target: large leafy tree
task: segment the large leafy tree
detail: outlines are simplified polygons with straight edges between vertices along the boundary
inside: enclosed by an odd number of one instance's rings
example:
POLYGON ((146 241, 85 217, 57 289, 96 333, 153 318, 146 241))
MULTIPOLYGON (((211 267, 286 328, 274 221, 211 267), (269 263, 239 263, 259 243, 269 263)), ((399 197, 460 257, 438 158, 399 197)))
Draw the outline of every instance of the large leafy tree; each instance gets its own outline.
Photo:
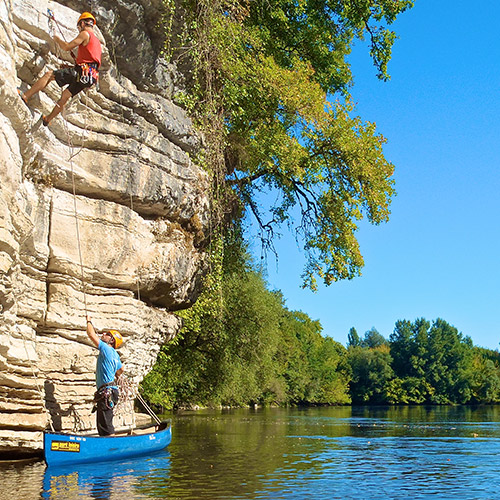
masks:
POLYGON ((321 336, 322 326, 318 321, 313 321, 305 313, 296 311, 286 311, 280 326, 281 334, 281 341, 277 355, 282 378, 285 382, 288 403, 301 404, 313 403, 318 404, 341 404, 351 402, 348 393, 348 384, 350 377, 350 371, 346 358, 346 350, 342 345, 330 338, 321 336))
POLYGON ((401 320, 397 321, 393 332, 390 336, 390 350, 393 361, 393 366, 396 376, 403 378, 408 377, 412 377, 421 378, 425 376, 425 366, 428 350, 427 339, 428 341, 428 331, 430 327, 430 323, 422 318, 417 320, 413 323, 407 320, 401 320))
POLYGON ((496 382, 492 379, 492 385, 487 384, 485 378, 480 375, 481 370, 496 372, 494 362, 490 363, 480 351, 474 349, 470 338, 459 333, 457 329, 441 319, 437 319, 432 325, 422 317, 413 323, 406 321, 398 321, 390 338, 390 350, 393 361, 393 367, 397 377, 390 385, 388 392, 390 402, 427 402, 440 404, 455 403, 466 403, 473 399, 486 401, 496 398, 496 382))
POLYGON ((464 336, 455 328, 442 319, 436 319, 428 333, 428 351, 426 363, 426 378, 435 390, 431 398, 432 403, 467 403, 471 398, 471 379, 473 368, 473 345, 470 337, 464 336))
POLYGON ((228 213, 234 215, 236 205, 252 214, 258 222, 263 245, 270 248, 279 226, 289 223, 302 241, 308 257, 303 277, 305 285, 315 288, 318 276, 325 284, 359 275, 363 260, 355 234, 360 220, 365 216, 373 224, 388 220, 390 203, 394 192, 392 176, 394 167, 383 155, 384 138, 377 132, 374 124, 364 122, 355 115, 349 92, 352 80, 348 57, 355 39, 366 39, 379 77, 388 79, 387 67, 395 34, 388 27, 398 15, 413 5, 412 0, 239 0, 186 0, 184 15, 188 20, 183 37, 174 43, 179 61, 188 54, 194 68, 191 81, 194 98, 190 101, 193 113, 204 130, 207 141, 208 166, 215 173, 214 213, 226 221, 228 213), (273 192, 272 202, 262 207, 262 191, 273 192))
POLYGON ((307 403, 334 404, 350 402, 348 392, 349 370, 345 357, 345 348, 331 339, 322 337, 320 322, 311 320, 305 313, 287 310, 281 293, 269 291, 261 274, 254 269, 238 235, 234 238, 226 237, 224 257, 218 248, 213 251, 212 261, 217 263, 206 276, 204 289, 198 301, 189 309, 179 312, 185 324, 176 338, 163 346, 154 369, 144 380, 142 387, 148 400, 159 407, 168 408, 187 405, 226 405, 307 403))

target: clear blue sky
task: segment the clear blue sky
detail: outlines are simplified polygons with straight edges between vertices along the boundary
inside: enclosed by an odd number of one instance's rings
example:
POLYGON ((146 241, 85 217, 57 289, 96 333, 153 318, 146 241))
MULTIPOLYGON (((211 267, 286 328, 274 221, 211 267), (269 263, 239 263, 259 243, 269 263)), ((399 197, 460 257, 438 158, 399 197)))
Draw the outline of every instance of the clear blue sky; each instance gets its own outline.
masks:
MULTIPOLYGON (((365 262, 361 277, 320 288, 317 294, 300 288, 305 258, 292 237, 285 234, 276 244, 279 255, 278 265, 270 255, 267 269, 269 288, 283 291, 288 309, 303 311, 323 325, 323 332, 345 345, 349 329, 354 326, 361 336, 373 326, 387 338, 398 319, 414 320, 422 316, 431 321, 440 317, 471 338, 476 345, 497 349, 500 339, 500 2, 489 0, 472 4, 463 0, 416 0, 414 8, 401 16, 394 26, 400 38, 396 41, 389 67, 390 82, 380 82, 369 58, 367 47, 358 42, 350 60, 355 78, 352 96, 357 105, 357 113, 366 121, 376 121, 378 131, 389 139, 384 154, 396 167, 395 179, 398 194, 393 202, 390 222, 379 226, 362 225, 358 237, 365 262)), ((253 247, 256 255, 261 255, 256 242, 253 247)))

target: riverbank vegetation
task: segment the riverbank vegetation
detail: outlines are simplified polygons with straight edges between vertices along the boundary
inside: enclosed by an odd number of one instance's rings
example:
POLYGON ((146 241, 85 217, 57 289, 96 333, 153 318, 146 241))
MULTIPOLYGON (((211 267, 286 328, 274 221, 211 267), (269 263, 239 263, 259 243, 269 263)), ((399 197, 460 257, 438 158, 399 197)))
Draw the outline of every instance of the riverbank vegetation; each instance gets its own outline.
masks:
POLYGON ((346 347, 323 334, 321 324, 303 312, 288 310, 281 292, 268 290, 262 274, 257 271, 246 251, 240 235, 236 233, 229 237, 223 253, 219 252, 220 265, 209 274, 201 297, 191 309, 181 312, 185 325, 175 340, 163 346, 155 367, 142 384, 143 393, 152 405, 164 410, 178 407, 267 405, 409 404, 471 404, 500 402, 500 352, 474 346, 471 339, 441 318, 431 322, 424 319, 398 321, 387 339, 374 328, 360 337, 354 328, 350 330, 346 347))
POLYGON ((414 4, 411 0, 305 0, 298 2, 287 0, 186 0, 175 2, 165 0, 166 52, 186 76, 185 90, 176 94, 177 103, 187 109, 204 137, 205 149, 192 159, 202 164, 212 178, 211 231, 203 240, 209 245, 210 263, 201 296, 191 309, 180 312, 185 325, 175 340, 162 347, 157 364, 141 385, 149 402, 163 409, 184 406, 271 404, 408 404, 487 403, 500 401, 500 361, 498 352, 475 347, 470 340, 441 318, 431 323, 424 319, 398 321, 387 339, 373 328, 362 337, 352 328, 346 348, 323 333, 321 324, 302 312, 289 310, 280 291, 268 291, 265 280, 246 252, 244 222, 252 218, 264 250, 273 250, 273 241, 282 227, 290 227, 305 251, 304 285, 314 290, 318 279, 327 284, 359 275, 364 262, 355 233, 362 217, 375 225, 388 220, 394 189, 393 166, 384 156, 385 139, 373 124, 358 117, 350 93, 353 80, 348 57, 355 42, 365 41, 380 79, 388 79, 388 64, 396 34, 387 27, 414 4))

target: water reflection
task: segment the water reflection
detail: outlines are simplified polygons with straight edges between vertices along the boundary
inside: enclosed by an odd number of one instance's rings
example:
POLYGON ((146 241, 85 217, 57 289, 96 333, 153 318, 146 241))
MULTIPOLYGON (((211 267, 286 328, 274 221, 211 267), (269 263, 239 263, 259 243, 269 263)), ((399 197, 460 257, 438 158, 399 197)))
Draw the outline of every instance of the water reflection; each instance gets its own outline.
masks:
POLYGON ((164 451, 151 456, 122 461, 105 462, 94 464, 83 464, 75 466, 53 467, 47 467, 44 474, 42 498, 53 500, 68 500, 86 498, 98 500, 106 500, 116 498, 137 499, 156 498, 157 490, 151 487, 151 477, 168 477, 170 465, 170 454, 164 451))
POLYGON ((500 465, 496 452, 500 443, 499 407, 425 407, 356 408, 315 408, 303 410, 265 410, 256 412, 199 413, 176 421, 177 435, 183 435, 184 451, 172 449, 172 471, 167 489, 176 498, 292 499, 297 498, 361 498, 365 499, 413 497, 417 499, 439 494, 443 498, 492 498, 490 487, 500 465), (183 478, 191 478, 191 496, 182 488, 183 478), (198 460, 199 474, 193 473, 190 467, 191 460, 198 460), (198 443, 192 450, 190 443, 198 443))
POLYGON ((131 500, 156 499, 205 500, 228 499, 381 499, 410 497, 414 499, 426 498, 491 499, 497 495, 493 489, 500 466, 500 407, 358 407, 213 411, 188 412, 174 416, 172 441, 167 451, 151 457, 122 462, 93 464, 71 468, 47 468, 40 462, 0 466, 0 499, 19 500, 39 498, 58 499, 124 499, 131 500))
POLYGON ((16 461, 0 461, 0 498, 7 500, 31 500, 40 498, 42 491, 42 480, 45 467, 44 461, 36 460, 20 460, 16 461))

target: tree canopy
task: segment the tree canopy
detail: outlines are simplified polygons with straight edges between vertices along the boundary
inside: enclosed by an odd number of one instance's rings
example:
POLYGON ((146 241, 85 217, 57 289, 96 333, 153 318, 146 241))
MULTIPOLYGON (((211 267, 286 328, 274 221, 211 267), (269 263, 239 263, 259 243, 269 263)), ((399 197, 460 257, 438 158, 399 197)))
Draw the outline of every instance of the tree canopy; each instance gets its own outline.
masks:
POLYGON ((388 403, 393 404, 455 404, 500 402, 500 353, 473 346, 472 341, 444 320, 399 320, 388 341, 373 327, 361 339, 355 328, 350 329, 347 349, 322 333, 322 325, 301 311, 288 311, 280 291, 269 291, 263 277, 248 256, 241 231, 241 216, 248 211, 258 222, 263 245, 269 249, 280 226, 290 225, 301 239, 308 256, 303 283, 314 289, 318 278, 327 284, 356 276, 364 263, 355 234, 362 217, 375 224, 387 221, 394 191, 393 166, 383 155, 385 140, 372 124, 356 116, 350 93, 353 77, 347 60, 354 42, 366 39, 379 78, 388 79, 387 65, 396 35, 388 28, 397 16, 414 5, 410 0, 252 0, 186 0, 174 26, 183 25, 170 40, 172 53, 178 62, 188 61, 187 79, 190 92, 177 95, 178 102, 189 109, 204 134, 206 147, 197 160, 204 163, 213 180, 211 258, 203 292, 193 308, 181 312, 185 325, 176 339, 162 348, 157 364, 141 385, 150 403, 166 408, 187 405, 306 404, 388 403), (261 203, 263 192, 273 192, 273 201, 266 207, 261 203))
POLYGON ((221 405, 240 406, 248 404, 343 404, 351 401, 348 393, 349 367, 345 354, 347 350, 339 343, 321 335, 322 326, 302 312, 287 310, 281 293, 269 291, 261 274, 255 270, 247 253, 237 238, 226 242, 226 250, 219 269, 214 267, 205 279, 204 291, 193 307, 179 313, 183 319, 184 326, 176 338, 163 346, 156 364, 142 384, 145 395, 152 404, 165 408, 201 405, 221 405), (224 277, 218 280, 220 271, 224 277))
POLYGON ((383 155, 384 137, 378 133, 374 123, 365 122, 355 115, 349 91, 353 78, 348 60, 354 40, 366 40, 379 78, 389 79, 387 68, 396 34, 388 28, 399 14, 412 7, 411 0, 265 0, 246 1, 226 0, 187 0, 183 11, 185 31, 173 43, 178 60, 188 57, 192 62, 191 99, 185 99, 207 138, 207 167, 213 171, 216 184, 214 199, 220 205, 213 211, 227 221, 227 214, 252 213, 257 222, 264 247, 272 249, 273 238, 284 224, 290 225, 303 244, 308 259, 303 276, 305 285, 315 289, 318 277, 326 284, 356 276, 364 263, 355 234, 360 220, 365 216, 371 223, 378 224, 388 219, 391 200, 394 194, 393 166, 383 155), (274 201, 267 207, 260 206, 262 192, 273 192, 274 201))
POLYGON ((469 338, 441 318, 431 322, 421 318, 414 321, 399 320, 387 341, 375 328, 368 330, 361 339, 354 328, 350 329, 347 349, 331 338, 323 335, 321 324, 303 312, 287 310, 281 293, 268 290, 262 275, 256 271, 243 247, 227 241, 219 269, 214 267, 206 278, 206 285, 201 297, 192 308, 181 312, 185 326, 176 339, 162 347, 157 363, 142 385, 146 398, 156 406, 166 408, 200 405, 204 406, 264 404, 283 405, 353 404, 459 404, 500 402, 500 352, 474 346, 469 338), (217 279, 220 271, 224 279, 217 279))

